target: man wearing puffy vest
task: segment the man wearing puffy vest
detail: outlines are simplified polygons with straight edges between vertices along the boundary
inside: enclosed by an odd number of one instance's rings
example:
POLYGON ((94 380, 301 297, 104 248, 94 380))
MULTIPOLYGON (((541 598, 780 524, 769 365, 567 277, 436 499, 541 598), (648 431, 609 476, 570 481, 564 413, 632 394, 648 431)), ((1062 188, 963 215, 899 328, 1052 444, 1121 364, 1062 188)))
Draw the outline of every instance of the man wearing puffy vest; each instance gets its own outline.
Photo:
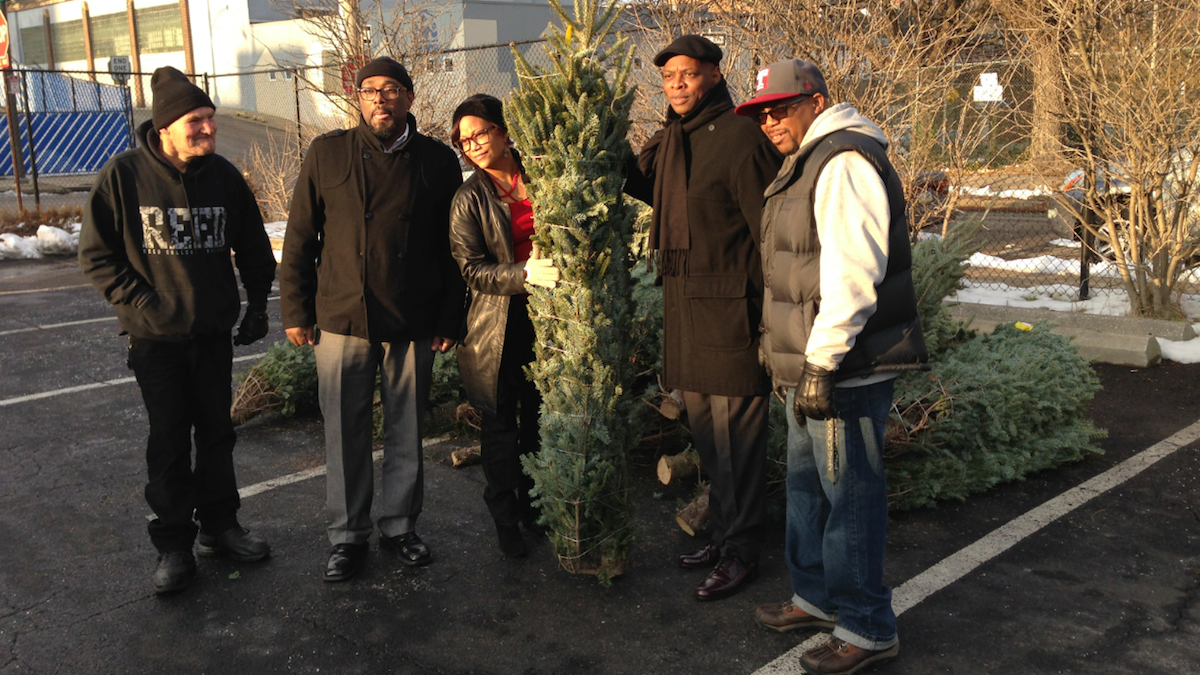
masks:
POLYGON ((893 399, 893 381, 901 371, 926 368, 927 357, 913 284, 904 197, 899 177, 886 157, 888 142, 880 129, 847 103, 833 105, 823 75, 813 63, 788 59, 759 71, 756 96, 736 108, 739 115, 757 117, 762 131, 786 157, 778 175, 765 192, 762 238, 764 291, 762 355, 776 387, 786 388, 789 408, 786 554, 794 596, 786 602, 759 606, 755 614, 760 625, 771 630, 833 629, 832 639, 801 656, 806 672, 821 675, 846 674, 895 657, 899 647, 890 589, 882 583, 887 514, 887 492, 882 462, 885 426, 893 399))
POLYGON ((266 304, 276 265, 256 201, 239 170, 215 152, 215 107, 209 96, 175 68, 163 67, 152 74, 153 116, 136 129, 140 147, 114 156, 103 167, 86 203, 79 245, 81 271, 116 309, 123 333, 129 335, 127 364, 134 372, 145 403, 150 429, 146 452, 149 477, 144 494, 155 515, 147 529, 160 558, 152 582, 159 595, 187 588, 196 570, 193 547, 204 556, 220 554, 242 561, 257 561, 269 556, 269 544, 240 527, 237 516, 240 503, 232 457, 236 436, 230 416, 233 345, 249 345, 268 334, 266 304), (235 262, 247 297, 247 307, 236 336, 230 334, 241 310, 235 262))

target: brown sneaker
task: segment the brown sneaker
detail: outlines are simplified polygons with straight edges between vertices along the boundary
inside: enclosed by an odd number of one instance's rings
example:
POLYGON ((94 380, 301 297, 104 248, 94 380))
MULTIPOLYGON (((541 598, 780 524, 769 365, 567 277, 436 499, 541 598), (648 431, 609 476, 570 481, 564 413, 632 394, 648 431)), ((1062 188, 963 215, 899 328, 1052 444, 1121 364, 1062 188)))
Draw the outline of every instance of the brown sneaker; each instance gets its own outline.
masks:
POLYGON ((813 675, 850 675, 870 665, 891 660, 898 654, 899 647, 898 643, 885 650, 869 650, 858 647, 834 637, 824 644, 805 652, 801 658, 801 663, 806 673, 813 675))
POLYGON ((809 614, 797 607, 790 600, 783 603, 772 603, 758 606, 755 611, 755 617, 758 624, 764 628, 780 632, 785 632, 804 629, 833 629, 836 625, 834 621, 823 619, 809 614))

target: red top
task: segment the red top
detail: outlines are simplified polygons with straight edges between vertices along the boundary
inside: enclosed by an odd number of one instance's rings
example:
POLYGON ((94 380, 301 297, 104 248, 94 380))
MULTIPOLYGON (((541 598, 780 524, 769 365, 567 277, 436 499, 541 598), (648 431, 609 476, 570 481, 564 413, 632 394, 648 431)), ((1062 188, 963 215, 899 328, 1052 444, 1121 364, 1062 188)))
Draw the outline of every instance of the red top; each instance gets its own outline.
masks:
POLYGON ((529 199, 518 200, 516 196, 518 175, 514 174, 511 187, 506 190, 502 185, 493 178, 502 201, 506 199, 514 200, 506 203, 509 208, 512 227, 512 238, 514 249, 514 262, 525 262, 530 258, 533 244, 531 238, 534 232, 534 221, 531 203, 529 199))
POLYGON ((533 244, 531 238, 534 232, 534 220, 531 202, 527 199, 521 201, 508 204, 512 223, 512 237, 514 248, 514 262, 525 262, 530 258, 533 244))

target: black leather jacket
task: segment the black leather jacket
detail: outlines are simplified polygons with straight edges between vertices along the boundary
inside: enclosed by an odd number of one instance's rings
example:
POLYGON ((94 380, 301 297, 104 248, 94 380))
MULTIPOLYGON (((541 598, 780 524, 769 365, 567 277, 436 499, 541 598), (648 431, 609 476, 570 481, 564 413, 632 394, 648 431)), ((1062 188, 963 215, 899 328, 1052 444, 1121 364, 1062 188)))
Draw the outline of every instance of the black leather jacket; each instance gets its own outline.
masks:
POLYGON ((451 252, 461 271, 471 295, 465 336, 458 346, 457 354, 460 373, 468 400, 475 409, 495 414, 499 369, 503 352, 510 297, 526 292, 524 281, 524 263, 515 261, 510 210, 499 198, 491 180, 480 169, 456 191, 450 211, 450 240, 451 252))

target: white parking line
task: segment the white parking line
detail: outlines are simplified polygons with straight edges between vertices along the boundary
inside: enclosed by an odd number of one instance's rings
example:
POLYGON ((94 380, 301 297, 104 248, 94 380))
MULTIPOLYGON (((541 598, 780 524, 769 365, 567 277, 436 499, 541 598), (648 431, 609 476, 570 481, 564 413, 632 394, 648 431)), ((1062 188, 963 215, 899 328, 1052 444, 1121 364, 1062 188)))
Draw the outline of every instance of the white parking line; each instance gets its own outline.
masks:
MULTIPOLYGON (((21 403, 90 390, 136 382, 136 377, 126 377, 116 379, 54 390, 6 399, 0 399, 0 408, 21 403)), ((233 363, 262 358, 267 352, 246 355, 233 358, 233 363)))
POLYGON ((38 331, 94 323, 110 321, 114 321, 118 318, 115 315, 101 318, 82 320, 35 326, 4 331, 0 331, 0 337, 21 333, 38 331))
POLYGON ((72 285, 56 287, 32 289, 8 291, 0 291, 0 296, 27 294, 82 288, 90 288, 92 284, 78 284, 76 285, 72 285))
MULTIPOLYGON (((239 489, 239 497, 243 499, 263 493, 281 487, 325 475, 327 471, 326 464, 316 467, 251 485, 239 489)), ((437 437, 422 440, 422 449, 427 448, 450 440, 449 434, 437 437)), ((383 456, 383 450, 377 450, 372 453, 373 462, 379 462, 383 456)), ((149 521, 156 517, 152 514, 148 514, 145 518, 149 521)))
MULTIPOLYGON (((4 331, 0 331, 0 337, 16 334, 46 330, 100 322, 115 321, 117 318, 114 314, 106 317, 34 326, 17 329, 12 329, 4 331)), ((267 301, 278 300, 279 296, 267 297, 267 301)), ((22 293, 29 292, 38 292, 36 291, 21 291, 22 293)), ((242 305, 248 304, 243 300, 242 305)))
MULTIPOLYGON (((970 545, 951 555, 904 583, 893 592, 893 608, 897 616, 914 607, 933 594, 955 582, 1026 538, 1096 497, 1128 481, 1161 460, 1200 438, 1200 420, 1101 474, 1010 521, 970 545)), ((788 675, 804 672, 799 659, 804 652, 823 643, 829 636, 820 632, 757 671, 755 675, 788 675)))

